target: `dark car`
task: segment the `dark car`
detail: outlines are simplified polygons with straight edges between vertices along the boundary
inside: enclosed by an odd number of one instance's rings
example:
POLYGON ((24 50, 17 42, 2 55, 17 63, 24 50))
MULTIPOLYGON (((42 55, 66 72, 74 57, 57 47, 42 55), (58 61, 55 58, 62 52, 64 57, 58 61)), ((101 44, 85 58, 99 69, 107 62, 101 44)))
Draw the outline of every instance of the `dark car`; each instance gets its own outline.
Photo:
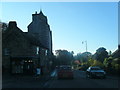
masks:
POLYGON ((69 65, 62 65, 58 67, 57 68, 57 78, 59 79, 66 78, 73 79, 73 71, 71 66, 69 65))
POLYGON ((86 77, 91 78, 97 78, 95 77, 102 78, 106 78, 106 72, 99 67, 97 66, 92 67, 92 66, 88 68, 86 72, 86 77))

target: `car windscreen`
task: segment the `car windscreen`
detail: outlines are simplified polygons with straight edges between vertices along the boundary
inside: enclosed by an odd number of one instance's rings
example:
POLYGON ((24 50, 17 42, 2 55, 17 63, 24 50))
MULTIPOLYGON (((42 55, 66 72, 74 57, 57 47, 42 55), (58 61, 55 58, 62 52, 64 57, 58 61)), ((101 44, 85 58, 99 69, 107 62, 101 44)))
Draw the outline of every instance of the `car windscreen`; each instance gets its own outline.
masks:
POLYGON ((99 68, 91 68, 91 70, 102 70, 99 68))

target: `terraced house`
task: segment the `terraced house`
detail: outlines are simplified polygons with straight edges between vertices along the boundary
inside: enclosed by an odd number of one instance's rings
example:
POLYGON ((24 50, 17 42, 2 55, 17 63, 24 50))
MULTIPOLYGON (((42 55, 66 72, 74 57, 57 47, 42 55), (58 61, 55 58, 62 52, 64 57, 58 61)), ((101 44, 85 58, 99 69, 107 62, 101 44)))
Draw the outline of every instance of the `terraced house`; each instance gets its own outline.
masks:
POLYGON ((32 14, 32 21, 28 26, 28 32, 23 32, 17 25, 16 21, 10 21, 7 29, 3 31, 2 36, 2 57, 3 73, 6 72, 8 72, 14 74, 25 74, 29 75, 34 73, 34 69, 37 67, 41 68, 41 72, 42 74, 46 74, 50 70, 51 58, 53 54, 52 51, 52 31, 51 31, 49 26, 47 22, 47 17, 40 11, 41 12, 37 14, 37 12, 34 14, 32 14))

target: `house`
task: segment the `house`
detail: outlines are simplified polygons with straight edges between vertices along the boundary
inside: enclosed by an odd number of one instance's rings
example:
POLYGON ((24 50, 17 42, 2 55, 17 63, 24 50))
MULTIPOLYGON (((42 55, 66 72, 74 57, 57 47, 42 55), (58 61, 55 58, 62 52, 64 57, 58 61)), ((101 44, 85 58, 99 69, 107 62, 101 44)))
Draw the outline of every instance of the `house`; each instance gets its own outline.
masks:
POLYGON ((42 45, 48 49, 48 54, 52 54, 52 30, 51 32, 50 27, 47 21, 47 17, 44 15, 42 11, 40 11, 40 13, 35 12, 35 14, 32 14, 32 21, 28 26, 28 34, 30 34, 34 36, 38 39, 39 43, 40 41, 42 45))
POLYGON ((50 59, 52 55, 52 33, 50 30, 49 26, 46 21, 47 21, 47 18, 44 17, 47 17, 43 15, 42 11, 38 14, 33 15, 33 19, 36 18, 28 26, 28 32, 24 32, 19 28, 17 27, 17 23, 14 21, 10 21, 8 26, 7 29, 2 32, 2 60, 3 72, 8 72, 12 74, 25 74, 29 75, 34 73, 34 68, 38 67, 41 68, 41 73, 45 75, 50 68, 50 64, 51 60, 50 59), (39 17, 39 18, 36 17, 40 16, 39 17))
POLYGON ((23 31, 18 28, 16 22, 14 21, 11 22, 9 22, 9 25, 6 31, 3 31, 2 36, 2 64, 4 68, 6 68, 7 71, 5 72, 16 73, 26 73, 27 71, 27 67, 31 68, 29 70, 29 71, 33 68, 33 64, 36 63, 32 61, 35 59, 37 60, 36 47, 38 46, 36 45, 31 44, 31 41, 26 38, 26 36, 25 36, 23 31), (27 63, 31 62, 30 63, 30 64, 27 63))
POLYGON ((118 45, 118 49, 114 52, 112 53, 112 57, 115 58, 120 58, 120 45, 118 45))
POLYGON ((37 42, 40 42, 40 47, 38 48, 40 51, 40 57, 41 55, 40 62, 41 70, 44 71, 45 71, 49 68, 50 70, 50 63, 52 62, 51 57, 53 56, 52 49, 52 30, 51 32, 50 27, 48 23, 47 18, 43 13, 41 10, 40 11, 39 13, 35 12, 35 14, 32 14, 32 21, 28 26, 28 35, 31 36, 35 37, 37 42), (41 47, 41 46, 45 48, 44 49, 42 48, 41 47), (47 59, 46 57, 47 55, 47 59))

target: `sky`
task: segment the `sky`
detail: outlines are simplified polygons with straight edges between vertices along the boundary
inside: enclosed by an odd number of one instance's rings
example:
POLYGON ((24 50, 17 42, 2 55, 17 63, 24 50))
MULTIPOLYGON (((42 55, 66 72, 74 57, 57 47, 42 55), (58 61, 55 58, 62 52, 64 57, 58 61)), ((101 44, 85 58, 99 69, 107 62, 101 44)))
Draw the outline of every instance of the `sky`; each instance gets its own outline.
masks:
POLYGON ((34 14, 36 10, 39 13, 41 9, 45 16, 47 16, 48 22, 49 25, 52 32, 53 44, 53 52, 56 50, 60 49, 64 49, 70 51, 74 51, 74 54, 86 52, 86 46, 85 41, 87 41, 87 51, 92 53, 93 54, 95 53, 98 48, 103 47, 107 49, 107 51, 111 51, 113 52, 117 49, 118 45, 118 3, 116 2, 2 2, 1 14, 0 19, 3 22, 9 23, 9 21, 16 21, 18 26, 22 31, 26 32, 28 31, 27 27, 32 21, 32 14, 34 14), (81 43, 84 42, 83 44, 81 43))

